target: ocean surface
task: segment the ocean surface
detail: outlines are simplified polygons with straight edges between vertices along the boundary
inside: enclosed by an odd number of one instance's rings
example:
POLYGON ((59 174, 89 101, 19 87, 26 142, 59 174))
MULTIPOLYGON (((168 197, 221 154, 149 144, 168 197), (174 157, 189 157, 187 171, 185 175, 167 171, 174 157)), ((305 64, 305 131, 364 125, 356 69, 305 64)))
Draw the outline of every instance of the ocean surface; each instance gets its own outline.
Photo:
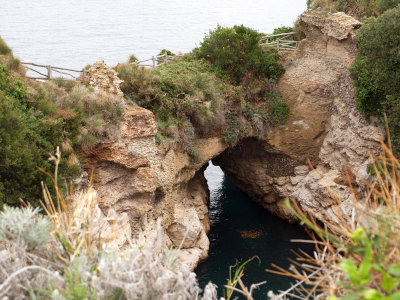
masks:
POLYGON ((299 14, 306 10, 306 0, 145 0, 14 0, 0 0, 0 35, 12 48, 15 55, 23 61, 63 67, 82 69, 86 65, 102 59, 111 66, 127 61, 129 55, 134 54, 140 59, 146 59, 158 54, 163 48, 178 53, 187 53, 197 46, 210 29, 214 29, 217 25, 230 26, 243 24, 264 33, 271 33, 273 29, 282 25, 291 26, 299 14))
MULTIPOLYGON (((146 59, 157 54, 164 48, 176 53, 186 53, 198 46, 206 33, 218 25, 230 26, 243 24, 264 33, 271 33, 273 29, 282 25, 291 26, 299 14, 306 10, 306 0, 172 0, 168 1, 150 0, 84 0, 0 0, 0 35, 14 51, 14 55, 23 61, 79 69, 102 58, 110 66, 126 61, 132 53, 140 59, 146 59)), ((299 227, 288 223, 266 212, 228 181, 218 167, 210 165, 206 171, 206 176, 211 191, 210 210, 211 229, 210 234, 210 258, 196 270, 202 287, 210 280, 219 285, 220 297, 229 272, 229 266, 246 260, 256 255, 261 261, 254 260, 246 268, 244 281, 248 284, 268 280, 255 295, 255 299, 264 299, 268 290, 285 289, 291 285, 289 279, 269 274, 264 270, 274 263, 287 268, 291 249, 300 247, 310 252, 310 247, 290 243, 291 238, 305 238, 304 231, 299 227)))

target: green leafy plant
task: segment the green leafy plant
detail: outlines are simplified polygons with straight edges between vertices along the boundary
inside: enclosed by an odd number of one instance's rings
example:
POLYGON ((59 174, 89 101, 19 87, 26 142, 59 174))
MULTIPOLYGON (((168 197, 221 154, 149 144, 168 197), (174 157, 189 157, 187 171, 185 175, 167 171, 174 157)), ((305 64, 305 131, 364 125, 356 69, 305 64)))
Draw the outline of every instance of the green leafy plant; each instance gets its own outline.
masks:
POLYGON ((270 99, 268 110, 268 117, 275 126, 284 125, 289 115, 289 103, 282 98, 280 94, 276 92, 272 92, 270 95, 271 101, 270 99))
POLYGON ((400 30, 400 23, 397 21, 400 17, 400 7, 389 10, 377 18, 371 18, 365 21, 363 25, 357 32, 356 39, 358 50, 354 63, 350 69, 352 78, 356 89, 356 102, 357 108, 367 116, 376 115, 380 117, 381 123, 384 127, 384 114, 388 115, 389 128, 393 138, 394 152, 399 151, 400 147, 400 119, 399 115, 400 107, 400 87, 398 83, 400 80, 400 71, 399 73, 400 61, 399 55, 400 47, 400 36, 397 34, 400 30))
POLYGON ((0 55, 3 55, 12 54, 12 51, 1 37, 0 38, 0 55))
POLYGON ((159 67, 154 70, 148 70, 137 66, 121 65, 117 68, 120 78, 124 80, 121 88, 127 98, 137 104, 150 110, 155 114, 159 131, 162 136, 176 141, 189 151, 193 150, 191 146, 196 135, 201 136, 208 134, 212 130, 222 130, 224 123, 223 111, 226 94, 226 84, 213 73, 210 65, 206 60, 196 58, 192 55, 186 55, 178 60, 159 67))
POLYGON ((218 26, 215 30, 210 31, 201 44, 201 45, 195 52, 198 56, 211 62, 214 69, 220 77, 229 78, 233 84, 239 84, 241 80, 246 73, 252 73, 258 76, 263 76, 269 78, 279 78, 284 72, 284 68, 278 61, 278 55, 276 51, 271 49, 264 49, 260 47, 259 40, 262 35, 256 31, 242 25, 240 26, 235 26, 231 28, 218 26))
POLYGON ((139 60, 137 58, 136 56, 132 54, 131 56, 130 54, 128 61, 129 63, 133 63, 139 60))
POLYGON ((236 291, 244 296, 249 300, 253 300, 252 293, 253 289, 267 282, 262 282, 257 284, 253 284, 249 290, 243 283, 241 279, 244 274, 244 270, 246 265, 255 259, 257 259, 260 261, 259 257, 255 256, 240 264, 237 268, 237 264, 229 267, 229 278, 227 279, 226 292, 226 299, 229 300, 231 299, 234 292, 236 291), (236 288, 239 283, 240 289, 236 288), (236 268, 233 273, 233 269, 236 268))
MULTIPOLYGON (((350 283, 346 282, 340 283, 346 288, 354 291, 350 293, 343 299, 360 299, 364 300, 371 299, 400 299, 400 291, 392 293, 400 285, 400 264, 391 264, 387 265, 380 255, 385 252, 386 241, 382 243, 381 238, 387 238, 390 236, 375 238, 370 238, 364 228, 359 227, 349 235, 353 243, 349 250, 352 255, 359 255, 363 258, 360 263, 351 258, 347 258, 338 264, 341 269, 350 283), (379 274, 380 285, 380 289, 371 288, 372 280, 375 280, 374 276, 374 272, 379 274)), ((336 297, 331 297, 331 299, 340 299, 336 297)), ((389 233, 386 228, 385 233, 389 233)))

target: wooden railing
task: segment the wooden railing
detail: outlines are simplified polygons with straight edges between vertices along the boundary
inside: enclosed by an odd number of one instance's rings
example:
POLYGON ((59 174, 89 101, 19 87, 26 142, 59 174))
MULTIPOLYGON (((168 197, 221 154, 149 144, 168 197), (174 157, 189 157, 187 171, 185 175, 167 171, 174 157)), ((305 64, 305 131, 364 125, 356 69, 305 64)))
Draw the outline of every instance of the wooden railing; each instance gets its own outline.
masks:
POLYGON ((131 64, 133 64, 144 67, 156 68, 156 67, 164 65, 176 60, 182 57, 184 55, 178 54, 180 55, 173 55, 162 54, 164 55, 153 56, 152 58, 139 61, 132 62, 131 64))
POLYGON ((39 80, 50 80, 54 78, 53 74, 55 73, 65 75, 75 80, 85 80, 85 73, 88 71, 83 69, 81 70, 77 70, 60 67, 57 67, 49 65, 42 65, 34 63, 28 62, 22 62, 22 65, 28 70, 34 72, 36 76, 31 76, 27 75, 28 78, 39 80))
MULTIPOLYGON (((61 76, 66 76, 72 79, 85 81, 85 75, 88 71, 84 69, 80 70, 68 69, 70 68, 57 67, 49 65, 43 65, 30 62, 22 62, 22 65, 29 71, 33 72, 35 76, 27 74, 29 75, 25 76, 32 79, 41 80, 50 80, 55 78, 54 73, 61 74, 61 76)), ((178 59, 184 55, 172 55, 162 54, 164 55, 153 56, 152 58, 131 63, 139 66, 155 68, 162 65, 167 64, 178 59)))
POLYGON ((296 32, 288 32, 290 33, 273 34, 267 35, 261 38, 261 43, 266 46, 273 47, 279 50, 295 51, 297 47, 299 42, 300 41, 293 40, 293 36, 296 35, 296 32))

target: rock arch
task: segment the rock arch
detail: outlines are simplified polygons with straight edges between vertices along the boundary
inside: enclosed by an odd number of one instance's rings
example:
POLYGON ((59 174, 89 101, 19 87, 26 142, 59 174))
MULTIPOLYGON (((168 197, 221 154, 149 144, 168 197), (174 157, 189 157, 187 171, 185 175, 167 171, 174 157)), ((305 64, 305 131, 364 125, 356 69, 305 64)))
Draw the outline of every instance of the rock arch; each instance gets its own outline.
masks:
POLYGON ((332 209, 324 194, 328 185, 344 203, 352 201, 350 190, 345 181, 340 180, 344 168, 351 168, 364 177, 368 177, 366 170, 369 154, 379 154, 379 141, 383 134, 357 111, 354 104, 354 90, 347 70, 355 55, 354 31, 361 25, 358 21, 342 13, 337 13, 327 17, 305 12, 300 18, 300 24, 307 37, 301 41, 295 53, 281 55, 286 71, 278 83, 278 88, 290 104, 290 115, 285 126, 272 128, 265 139, 258 140, 250 135, 243 139, 235 147, 228 149, 219 136, 195 140, 195 147, 199 156, 195 162, 177 146, 169 147, 155 142, 156 126, 154 116, 150 111, 136 107, 126 112, 121 131, 121 138, 115 143, 101 144, 86 154, 86 169, 95 169, 93 183, 98 192, 104 207, 112 206, 118 211, 124 211, 129 214, 134 238, 141 245, 154 234, 156 218, 162 217, 166 246, 173 245, 178 247, 186 236, 180 256, 193 269, 199 261, 207 257, 209 241, 206 234, 209 229, 207 210, 208 193, 203 174, 205 166, 209 160, 214 160, 234 183, 266 208, 289 220, 293 220, 291 214, 283 207, 282 202, 285 197, 290 197, 298 200, 302 208, 317 217, 330 217, 332 209), (309 169, 307 159, 314 165, 315 171, 309 169))

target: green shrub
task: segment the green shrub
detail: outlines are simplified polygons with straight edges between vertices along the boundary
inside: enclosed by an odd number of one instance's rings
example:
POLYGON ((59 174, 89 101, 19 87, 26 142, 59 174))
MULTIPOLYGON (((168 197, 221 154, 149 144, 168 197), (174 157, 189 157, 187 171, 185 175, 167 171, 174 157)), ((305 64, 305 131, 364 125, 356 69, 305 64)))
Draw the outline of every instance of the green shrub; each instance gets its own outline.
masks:
POLYGON ((307 5, 309 9, 317 10, 315 9, 321 10, 326 13, 333 13, 339 11, 345 12, 347 14, 355 17, 361 20, 364 20, 369 17, 374 16, 378 16, 388 10, 396 7, 400 4, 400 0, 307 0, 307 5))
POLYGON ((277 78, 284 73, 284 67, 278 61, 278 55, 276 51, 271 49, 263 50, 258 43, 262 35, 256 31, 242 25, 231 28, 218 26, 217 29, 210 31, 201 44, 201 46, 195 51, 198 56, 211 62, 214 69, 221 78, 229 78, 234 84, 238 84, 246 73, 252 73, 256 75, 271 78, 277 78))
POLYGON ((242 138, 251 130, 247 126, 241 123, 238 117, 232 114, 229 118, 229 122, 226 130, 222 138, 222 141, 230 146, 233 146, 237 144, 240 140, 242 138))
POLYGON ((268 118, 275 126, 284 125, 289 115, 289 103, 284 99, 282 97, 279 92, 274 91, 276 92, 271 92, 270 97, 271 101, 270 99, 268 110, 268 118))
POLYGON ((0 179, 1 185, 0 190, 0 206, 5 203, 12 205, 18 205, 20 198, 28 201, 37 206, 41 194, 41 190, 38 185, 40 181, 45 179, 41 173, 35 169, 37 165, 47 170, 49 166, 46 160, 48 153, 53 150, 52 142, 61 143, 60 131, 62 132, 59 122, 47 119, 41 109, 36 110, 28 99, 25 87, 21 80, 11 78, 9 73, 4 65, 0 65, 0 179))
POLYGON ((1 37, 0 38, 0 55, 3 55, 12 54, 12 51, 1 37))
POLYGON ((400 7, 388 11, 376 18, 371 18, 365 21, 364 24, 357 33, 356 40, 358 47, 358 51, 353 64, 350 70, 356 90, 356 102, 357 108, 367 116, 376 115, 380 117, 383 125, 383 115, 388 114, 389 128, 393 137, 393 142, 397 152, 400 148, 400 127, 398 113, 400 106, 400 39, 400 21, 400 7))
POLYGON ((396 7, 400 4, 400 0, 378 0, 377 3, 378 6, 381 12, 385 12, 385 11, 396 7))
MULTIPOLYGON (((158 55, 159 56, 164 55, 171 56, 175 56, 175 54, 169 50, 165 49, 164 49, 160 51, 158 55)), ((165 59, 163 58, 158 58, 158 61, 157 59, 158 64, 160 64, 164 63, 165 59)))
POLYGON ((129 56, 128 62, 131 63, 138 61, 137 57, 136 56, 132 54, 132 55, 129 56))
POLYGON ((277 34, 286 33, 293 32, 293 27, 284 26, 280 26, 280 27, 274 29, 273 34, 277 34))
POLYGON ((175 54, 169 50, 165 49, 161 50, 158 55, 158 56, 166 54, 169 56, 174 56, 175 54))
POLYGON ((20 204, 20 198, 36 207, 42 195, 40 181, 49 182, 49 178, 40 172, 37 167, 51 173, 52 167, 48 160, 48 156, 58 146, 63 147, 63 154, 60 166, 59 183, 63 187, 62 181, 74 178, 80 170, 79 161, 74 152, 74 147, 88 148, 103 140, 115 140, 119 132, 119 123, 123 118, 124 101, 120 98, 99 92, 91 92, 77 82, 63 79, 41 83, 29 80, 23 82, 14 68, 18 68, 19 61, 10 54, 0 56, 0 206, 6 204, 14 206, 20 204))
POLYGON ((196 135, 202 136, 213 130, 221 130, 224 125, 224 103, 226 95, 226 84, 213 73, 211 65, 205 60, 196 58, 190 54, 178 60, 151 70, 136 66, 121 65, 116 68, 120 78, 124 80, 121 88, 126 98, 150 110, 155 114, 160 134, 175 139, 184 149, 189 150, 193 147, 193 141, 196 135))

